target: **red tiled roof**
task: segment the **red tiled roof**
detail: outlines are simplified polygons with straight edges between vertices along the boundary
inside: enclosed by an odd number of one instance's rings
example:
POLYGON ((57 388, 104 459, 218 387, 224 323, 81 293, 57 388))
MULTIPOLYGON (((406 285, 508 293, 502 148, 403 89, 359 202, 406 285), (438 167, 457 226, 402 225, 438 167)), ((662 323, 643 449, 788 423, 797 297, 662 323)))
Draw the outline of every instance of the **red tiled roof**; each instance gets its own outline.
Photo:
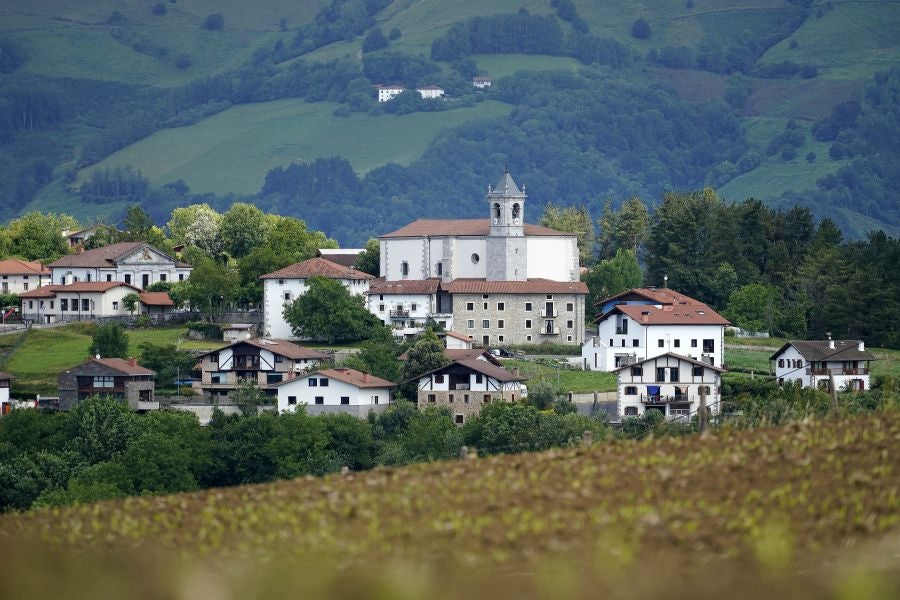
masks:
POLYGON ((315 276, 322 276, 333 279, 365 280, 374 278, 372 275, 334 262, 321 257, 315 257, 310 259, 294 264, 274 272, 260 276, 261 279, 288 279, 307 278, 315 276))
POLYGON ((685 361, 696 366, 702 366, 718 372, 723 373, 727 371, 726 369, 713 365, 688 357, 678 354, 669 352, 664 354, 656 356, 614 369, 613 372, 617 372, 635 366, 642 365, 660 358, 670 357, 685 361))
POLYGON ((383 277, 379 277, 371 282, 368 292, 369 295, 377 295, 422 294, 432 294, 437 293, 441 283, 441 278, 430 278, 422 280, 397 280, 387 281, 383 277))
POLYGON ((53 286, 45 285, 28 291, 22 292, 18 294, 20 298, 47 298, 54 297, 55 295, 54 287, 62 287, 60 286, 53 286))
POLYGON ((453 331, 446 331, 445 334, 446 336, 454 338, 468 342, 474 342, 474 340, 471 336, 461 333, 453 331))
POLYGON ((52 267, 93 267, 110 268, 116 266, 115 261, 125 255, 146 244, 144 242, 121 242, 89 250, 76 254, 66 255, 47 266, 52 267))
POLYGON ((139 294, 141 303, 150 306, 174 306, 174 303, 168 293, 169 292, 143 292, 139 294))
POLYGON ((123 282, 113 281, 108 282, 104 281, 96 281, 88 282, 76 282, 64 285, 47 285, 25 292, 18 294, 22 298, 36 298, 53 296, 57 293, 61 292, 84 293, 99 292, 101 293, 117 287, 126 287, 138 292, 141 290, 129 284, 123 282))
POLYGON ((614 300, 628 301, 633 300, 648 300, 655 304, 704 304, 697 300, 670 288, 636 288, 629 289, 608 298, 598 301, 596 305, 602 305, 614 300))
MULTIPOLYGON (((500 363, 497 358, 484 349, 475 348, 465 349, 448 349, 444 348, 443 355, 449 360, 454 362, 462 360, 476 360, 482 357, 488 361, 495 365, 500 366, 500 363)), ((404 361, 408 359, 408 352, 405 352, 398 356, 398 360, 404 361)))
MULTIPOLYGON (((422 237, 434 236, 438 237, 451 236, 487 236, 490 231, 490 220, 486 219, 419 219, 395 231, 380 236, 381 239, 389 238, 422 237)), ((573 237, 578 234, 557 231, 542 226, 526 223, 524 227, 525 236, 558 236, 573 237)))
POLYGON ((38 261, 26 261, 15 258, 0 260, 0 274, 7 275, 50 275, 50 270, 38 261))
POLYGON ((466 279, 460 278, 452 281, 441 288, 452 294, 463 294, 467 293, 484 294, 496 293, 515 294, 535 294, 539 293, 554 294, 588 294, 588 288, 584 282, 559 281, 537 278, 529 279, 525 281, 491 281, 484 279, 466 279))
POLYGON ((695 301, 695 303, 680 305, 666 305, 660 308, 655 305, 617 305, 605 314, 596 319, 594 323, 599 323, 615 312, 621 312, 640 324, 657 325, 718 325, 725 326, 731 323, 706 305, 695 301))
POLYGON ((318 371, 319 374, 339 380, 361 388, 386 387, 392 387, 396 385, 394 382, 379 378, 353 369, 345 368, 335 368, 333 369, 325 369, 318 371))
POLYGON ((92 358, 90 362, 95 362, 127 375, 148 375, 152 376, 156 374, 155 372, 139 365, 133 364, 128 360, 120 358, 92 358))

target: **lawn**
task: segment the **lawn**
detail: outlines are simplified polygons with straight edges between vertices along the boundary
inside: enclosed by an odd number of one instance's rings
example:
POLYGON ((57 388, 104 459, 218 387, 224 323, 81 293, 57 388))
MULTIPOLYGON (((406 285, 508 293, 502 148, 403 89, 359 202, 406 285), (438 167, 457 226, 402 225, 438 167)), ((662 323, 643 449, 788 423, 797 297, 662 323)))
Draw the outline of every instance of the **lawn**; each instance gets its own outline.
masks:
POLYGON ((541 380, 547 380, 556 385, 558 382, 558 387, 561 392, 588 393, 596 391, 601 392, 616 391, 616 376, 612 373, 599 372, 568 368, 556 368, 542 361, 534 360, 502 360, 503 367, 511 370, 516 369, 524 376, 529 378, 525 385, 531 385, 541 380))
POLYGON ((359 174, 388 163, 408 164, 418 158, 440 129, 453 127, 475 119, 505 116, 513 107, 499 102, 486 101, 473 106, 438 112, 421 112, 405 115, 371 115, 355 113, 347 117, 335 117, 336 103, 307 103, 296 98, 276 101, 235 106, 190 126, 159 131, 113 154, 101 162, 81 170, 76 187, 95 169, 128 165, 139 170, 156 186, 183 179, 195 193, 225 193, 253 194, 260 190, 267 172, 277 166, 286 166, 296 161, 310 161, 320 157, 342 156, 350 161, 359 174))

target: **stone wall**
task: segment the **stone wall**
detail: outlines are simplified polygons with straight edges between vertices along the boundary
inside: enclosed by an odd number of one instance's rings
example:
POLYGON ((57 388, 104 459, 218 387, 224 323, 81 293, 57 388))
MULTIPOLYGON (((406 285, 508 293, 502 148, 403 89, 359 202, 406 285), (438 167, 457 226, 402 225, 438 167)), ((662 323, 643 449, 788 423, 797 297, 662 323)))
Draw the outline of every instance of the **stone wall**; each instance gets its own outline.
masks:
POLYGON ((577 294, 551 294, 557 316, 553 320, 558 335, 547 335, 540 333, 546 320, 540 316, 547 300, 547 294, 488 294, 486 299, 482 294, 453 294, 454 327, 456 331, 472 336, 477 343, 483 343, 483 335, 489 335, 489 345, 528 344, 539 344, 543 342, 578 345, 583 343, 585 332, 584 319, 585 315, 584 296, 577 294), (489 328, 483 328, 483 320, 489 320, 489 328), (470 320, 474 321, 474 328, 468 328, 470 320), (526 310, 526 303, 531 303, 531 311, 526 310), (498 309, 498 303, 503 303, 503 310, 498 309), (568 304, 572 304, 573 310, 567 310, 568 304), (470 302, 473 306, 471 311, 467 307, 470 302), (526 328, 528 319, 532 325, 526 328), (498 326, 501 319, 504 327, 498 326))
POLYGON ((502 401, 513 402, 518 391, 509 390, 489 392, 485 391, 465 390, 436 391, 423 390, 418 392, 418 410, 424 410, 429 407, 446 407, 450 409, 455 423, 460 425, 479 413, 483 407, 491 402, 502 401))

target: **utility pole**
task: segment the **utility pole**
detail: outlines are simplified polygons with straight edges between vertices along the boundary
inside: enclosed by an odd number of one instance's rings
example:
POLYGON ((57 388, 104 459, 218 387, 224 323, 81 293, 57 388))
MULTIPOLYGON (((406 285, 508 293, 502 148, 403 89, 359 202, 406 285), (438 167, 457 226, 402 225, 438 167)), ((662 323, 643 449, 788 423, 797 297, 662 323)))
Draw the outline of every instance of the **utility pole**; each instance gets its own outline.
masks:
POLYGON ((838 408, 838 401, 836 384, 833 372, 829 372, 829 384, 831 396, 832 406, 832 410, 836 412, 838 408))
POLYGON ((699 388, 699 394, 700 398, 698 414, 698 424, 700 433, 704 433, 707 428, 707 412, 706 389, 706 385, 701 385, 699 388))

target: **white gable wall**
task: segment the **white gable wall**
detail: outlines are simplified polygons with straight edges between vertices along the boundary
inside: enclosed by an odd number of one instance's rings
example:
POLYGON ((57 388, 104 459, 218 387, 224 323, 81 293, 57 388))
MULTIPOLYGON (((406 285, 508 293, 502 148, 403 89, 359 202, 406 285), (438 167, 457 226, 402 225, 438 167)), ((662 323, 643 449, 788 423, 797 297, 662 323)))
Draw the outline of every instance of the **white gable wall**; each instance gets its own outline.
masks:
POLYGON ((343 381, 320 374, 316 374, 306 377, 293 379, 278 386, 278 412, 294 412, 299 404, 316 405, 316 397, 322 398, 322 404, 328 406, 342 406, 342 397, 349 399, 349 405, 355 406, 388 404, 390 400, 390 388, 385 387, 371 388, 361 388, 343 381), (310 386, 310 380, 316 380, 316 386, 310 386), (327 386, 322 385, 322 380, 327 380, 327 386), (290 403, 292 397, 295 403, 290 403))
MULTIPOLYGON (((306 278, 286 278, 282 279, 263 279, 263 310, 264 314, 263 333, 262 337, 290 339, 294 337, 290 326, 285 320, 283 314, 284 307, 306 292, 308 288, 306 278)), ((369 280, 362 279, 358 280, 343 279, 339 281, 352 293, 362 295, 369 290, 369 280)))

